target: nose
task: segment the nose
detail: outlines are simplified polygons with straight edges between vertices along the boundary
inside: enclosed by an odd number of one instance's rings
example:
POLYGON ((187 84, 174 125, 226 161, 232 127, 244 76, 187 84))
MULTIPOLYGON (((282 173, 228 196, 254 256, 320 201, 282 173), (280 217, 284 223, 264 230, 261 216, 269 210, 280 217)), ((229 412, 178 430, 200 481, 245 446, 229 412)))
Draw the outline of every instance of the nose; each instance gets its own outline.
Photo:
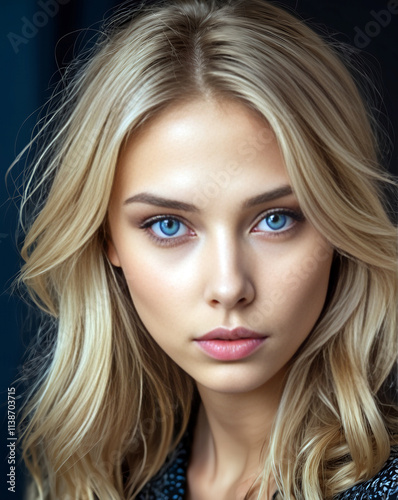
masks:
POLYGON ((221 307, 229 310, 238 307, 243 307, 251 303, 255 297, 255 289, 250 270, 250 257, 248 254, 249 249, 245 250, 244 245, 224 235, 220 235, 216 240, 213 245, 209 245, 206 261, 204 277, 205 277, 204 293, 206 302, 213 307, 221 307))

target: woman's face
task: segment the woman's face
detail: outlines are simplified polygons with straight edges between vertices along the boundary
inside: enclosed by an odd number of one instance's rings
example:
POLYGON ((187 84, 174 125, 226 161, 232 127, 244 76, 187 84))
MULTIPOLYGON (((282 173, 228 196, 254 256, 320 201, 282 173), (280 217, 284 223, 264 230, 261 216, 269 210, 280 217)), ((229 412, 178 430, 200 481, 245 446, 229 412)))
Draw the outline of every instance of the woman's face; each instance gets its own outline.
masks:
POLYGON ((112 264, 122 268, 136 309, 151 336, 167 354, 201 386, 224 392, 245 392, 280 382, 286 371, 288 362, 311 331, 323 308, 328 285, 332 255, 330 246, 303 216, 292 189, 274 134, 260 117, 242 104, 230 101, 195 101, 170 107, 150 122, 128 141, 120 156, 109 209, 110 239, 107 253, 112 264), (223 329, 203 336, 219 328, 223 329))

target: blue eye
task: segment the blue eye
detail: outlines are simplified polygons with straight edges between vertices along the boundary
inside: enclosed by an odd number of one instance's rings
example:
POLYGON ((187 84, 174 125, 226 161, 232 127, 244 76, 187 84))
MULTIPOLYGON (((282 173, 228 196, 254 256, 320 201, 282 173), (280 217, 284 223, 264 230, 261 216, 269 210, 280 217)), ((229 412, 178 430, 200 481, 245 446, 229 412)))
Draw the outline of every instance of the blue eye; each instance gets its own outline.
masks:
POLYGON ((184 235, 186 231, 186 226, 177 219, 169 218, 164 218, 153 223, 149 226, 157 237, 164 239, 169 237, 173 237, 180 236, 184 235))
POLYGON ((284 213, 272 213, 264 217, 257 226, 260 231, 271 232, 281 232, 291 227, 294 222, 293 217, 288 215, 284 213))

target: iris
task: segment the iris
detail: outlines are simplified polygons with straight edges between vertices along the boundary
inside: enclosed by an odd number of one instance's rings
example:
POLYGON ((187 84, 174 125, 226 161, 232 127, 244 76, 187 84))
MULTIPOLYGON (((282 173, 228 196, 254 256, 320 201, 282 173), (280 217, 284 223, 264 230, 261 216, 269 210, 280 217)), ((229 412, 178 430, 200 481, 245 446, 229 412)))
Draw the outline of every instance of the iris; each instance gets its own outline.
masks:
POLYGON ((279 230, 283 228, 286 225, 288 217, 286 215, 282 214, 271 214, 265 218, 266 223, 269 228, 273 230, 279 230))
POLYGON ((174 219, 165 219, 159 222, 158 221, 160 231, 165 235, 168 236, 173 236, 177 233, 180 228, 180 223, 178 220, 174 219))

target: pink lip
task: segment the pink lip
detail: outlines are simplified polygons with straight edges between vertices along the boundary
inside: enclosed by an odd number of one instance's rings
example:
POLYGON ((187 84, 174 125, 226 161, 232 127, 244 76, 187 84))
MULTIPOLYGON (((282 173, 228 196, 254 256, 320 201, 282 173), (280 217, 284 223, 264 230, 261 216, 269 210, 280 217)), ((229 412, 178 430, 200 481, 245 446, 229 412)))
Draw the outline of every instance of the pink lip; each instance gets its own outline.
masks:
POLYGON ((262 334, 240 327, 230 330, 223 328, 218 328, 196 339, 195 340, 200 348, 213 358, 221 360, 236 360, 245 358, 251 354, 264 342, 267 337, 262 334))

